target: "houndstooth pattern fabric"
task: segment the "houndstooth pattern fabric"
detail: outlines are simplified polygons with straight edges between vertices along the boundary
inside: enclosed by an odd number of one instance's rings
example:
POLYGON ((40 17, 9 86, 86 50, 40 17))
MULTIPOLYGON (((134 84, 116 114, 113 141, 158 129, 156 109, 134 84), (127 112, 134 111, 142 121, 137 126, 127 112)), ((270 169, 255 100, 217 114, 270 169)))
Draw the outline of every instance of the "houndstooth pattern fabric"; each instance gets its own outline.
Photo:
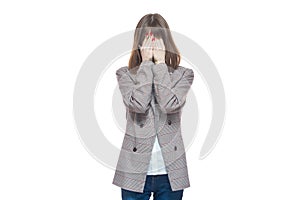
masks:
POLYGON ((140 66, 130 69, 126 66, 120 68, 116 71, 116 75, 119 87, 126 110, 126 129, 113 180, 113 184, 128 190, 142 193, 144 188, 146 178, 156 134, 157 135, 171 187, 173 191, 184 189, 190 186, 185 150, 181 132, 181 118, 182 108, 186 102, 186 97, 194 79, 194 74, 192 69, 187 68, 180 66, 176 69, 166 65, 165 63, 155 64, 151 61, 143 61, 140 66), (154 108, 156 101, 159 105, 159 109, 154 108), (155 119, 158 115, 159 119, 155 119))

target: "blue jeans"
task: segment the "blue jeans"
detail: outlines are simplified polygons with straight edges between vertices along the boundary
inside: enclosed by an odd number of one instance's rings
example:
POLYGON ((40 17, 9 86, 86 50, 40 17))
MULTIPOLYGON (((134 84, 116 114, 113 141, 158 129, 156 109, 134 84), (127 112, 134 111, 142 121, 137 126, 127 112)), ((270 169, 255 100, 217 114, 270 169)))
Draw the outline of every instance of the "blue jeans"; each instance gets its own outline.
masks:
POLYGON ((153 192, 153 199, 156 200, 181 200, 183 195, 183 190, 173 191, 172 192, 168 176, 167 174, 163 174, 161 175, 147 175, 144 190, 144 192, 142 193, 131 191, 121 188, 122 200, 149 200, 151 196, 151 192, 153 192))

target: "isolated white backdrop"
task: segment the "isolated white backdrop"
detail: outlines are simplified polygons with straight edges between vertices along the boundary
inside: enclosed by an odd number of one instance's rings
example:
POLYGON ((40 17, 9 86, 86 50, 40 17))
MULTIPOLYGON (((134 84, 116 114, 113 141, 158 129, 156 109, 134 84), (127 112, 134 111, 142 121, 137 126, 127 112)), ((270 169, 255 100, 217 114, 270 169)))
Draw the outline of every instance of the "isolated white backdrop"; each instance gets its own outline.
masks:
MULTIPOLYGON (((0 159, 0 199, 8 200, 13 199, 103 199, 108 196, 112 199, 121 199, 119 188, 111 184, 114 171, 103 166, 91 157, 80 142, 73 119, 72 106, 74 83, 81 66, 88 55, 102 42, 119 33, 133 29, 140 18, 147 13, 160 13, 168 22, 171 29, 189 37, 198 43, 208 54, 216 65, 224 85, 226 97, 226 118, 222 136, 213 152, 203 160, 197 160, 203 135, 199 135, 193 146, 188 151, 188 159, 191 187, 185 190, 184 199, 204 199, 208 200, 225 199, 237 200, 244 199, 299 199, 300 171, 299 153, 300 129, 298 125, 300 117, 299 73, 300 31, 298 26, 300 17, 298 1, 269 1, 265 0, 243 1, 155 1, 129 1, 53 1, 49 2, 35 1, 9 1, 0 3, 0 18, 1 22, 0 41, 0 100, 0 159)), ((209 105, 206 88, 202 88, 201 95, 207 99, 200 103, 209 105)), ((207 108, 207 118, 205 123, 208 123, 210 115, 207 108)), ((202 78, 196 75, 199 86, 202 78)))

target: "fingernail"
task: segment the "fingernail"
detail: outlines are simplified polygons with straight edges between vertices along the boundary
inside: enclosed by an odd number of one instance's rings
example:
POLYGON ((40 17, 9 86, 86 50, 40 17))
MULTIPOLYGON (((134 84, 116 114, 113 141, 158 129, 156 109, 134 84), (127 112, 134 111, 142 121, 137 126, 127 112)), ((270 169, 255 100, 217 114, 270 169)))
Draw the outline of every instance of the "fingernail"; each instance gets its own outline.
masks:
POLYGON ((152 41, 155 41, 155 38, 152 38, 152 41))
POLYGON ((151 31, 150 34, 151 37, 153 35, 151 31))

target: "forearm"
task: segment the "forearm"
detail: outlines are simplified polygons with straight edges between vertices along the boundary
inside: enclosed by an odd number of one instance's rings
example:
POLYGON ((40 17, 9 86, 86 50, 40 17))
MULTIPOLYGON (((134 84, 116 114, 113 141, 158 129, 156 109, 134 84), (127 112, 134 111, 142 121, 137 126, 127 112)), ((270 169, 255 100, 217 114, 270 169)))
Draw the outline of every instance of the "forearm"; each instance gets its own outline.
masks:
POLYGON ((171 113, 178 112, 182 106, 184 106, 186 100, 186 96, 192 84, 194 76, 192 69, 186 69, 181 78, 177 83, 173 83, 170 75, 168 71, 168 67, 165 63, 161 63, 152 66, 153 75, 154 75, 153 82, 154 80, 155 95, 159 105, 161 109, 164 113, 171 113))
POLYGON ((123 104, 131 110, 138 113, 145 113, 150 107, 151 96, 152 90, 152 86, 153 76, 151 68, 154 62, 148 61, 143 61, 140 65, 134 80, 129 74, 130 72, 126 69, 122 68, 116 71, 117 79, 118 77, 119 88, 121 92, 123 99, 123 104))

